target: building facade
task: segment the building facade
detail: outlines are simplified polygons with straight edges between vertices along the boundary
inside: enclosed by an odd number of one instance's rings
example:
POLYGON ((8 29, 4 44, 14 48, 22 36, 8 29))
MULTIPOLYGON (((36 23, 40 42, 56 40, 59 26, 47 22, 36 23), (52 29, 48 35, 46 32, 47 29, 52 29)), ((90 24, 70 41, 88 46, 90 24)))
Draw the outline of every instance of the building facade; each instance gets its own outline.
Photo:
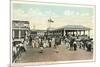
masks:
POLYGON ((31 32, 31 36, 34 36, 32 37, 37 36, 45 36, 46 34, 46 30, 32 30, 31 32))
POLYGON ((28 39, 28 37, 30 34, 30 32, 29 21, 23 21, 17 20, 13 20, 12 23, 12 37, 13 41, 22 41, 28 39))
POLYGON ((65 26, 51 30, 48 30, 48 35, 52 35, 56 36, 54 35, 61 36, 74 35, 74 36, 85 35, 91 36, 90 35, 90 31, 91 29, 87 27, 80 25, 68 25, 66 26, 65 26))

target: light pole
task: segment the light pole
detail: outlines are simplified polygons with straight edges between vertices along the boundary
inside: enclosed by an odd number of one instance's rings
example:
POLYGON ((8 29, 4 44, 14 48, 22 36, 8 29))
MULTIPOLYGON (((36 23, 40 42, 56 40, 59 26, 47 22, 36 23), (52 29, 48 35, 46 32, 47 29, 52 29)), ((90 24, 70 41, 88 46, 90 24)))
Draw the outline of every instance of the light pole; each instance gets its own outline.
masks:
POLYGON ((48 36, 50 28, 51 28, 51 23, 55 22, 50 18, 48 20, 48 24, 47 35, 48 36))
POLYGON ((55 22, 50 18, 48 20, 48 28, 51 28, 51 23, 55 22))

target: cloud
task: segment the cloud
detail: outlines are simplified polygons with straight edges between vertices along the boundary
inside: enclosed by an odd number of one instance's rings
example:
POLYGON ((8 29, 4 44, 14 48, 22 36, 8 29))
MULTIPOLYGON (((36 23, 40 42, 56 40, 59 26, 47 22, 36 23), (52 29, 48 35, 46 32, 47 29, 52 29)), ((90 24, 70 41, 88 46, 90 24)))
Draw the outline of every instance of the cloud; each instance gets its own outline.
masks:
POLYGON ((21 9, 13 9, 13 19, 28 20, 29 20, 39 17, 44 17, 44 15, 39 9, 35 9, 29 8, 31 9, 27 10, 27 12, 21 9))
POLYGON ((13 19, 23 20, 26 19, 27 16, 23 10, 18 9, 14 9, 13 12, 13 19))
POLYGON ((74 11, 69 10, 65 10, 64 13, 65 16, 69 16, 74 14, 74 11))
POLYGON ((25 11, 21 9, 13 9, 13 19, 26 20, 33 20, 42 19, 40 20, 45 19, 49 20, 47 19, 50 18, 57 19, 55 18, 59 17, 56 13, 50 10, 48 10, 44 12, 38 9, 39 8, 32 9, 34 8, 32 8, 28 9, 27 11, 25 11))
POLYGON ((35 17, 39 16, 37 17, 41 16, 45 16, 44 15, 39 9, 34 9, 30 8, 27 13, 27 15, 32 16, 37 16, 35 17))
POLYGON ((45 10, 45 14, 48 18, 52 18, 55 19, 59 17, 59 15, 55 13, 55 12, 51 10, 47 10, 46 12, 45 10))
POLYGON ((89 15, 89 13, 84 13, 77 11, 65 10, 64 13, 65 16, 73 16, 71 15, 75 16, 84 17, 88 17, 89 15))
POLYGON ((84 17, 89 16, 89 13, 83 13, 80 15, 84 17))

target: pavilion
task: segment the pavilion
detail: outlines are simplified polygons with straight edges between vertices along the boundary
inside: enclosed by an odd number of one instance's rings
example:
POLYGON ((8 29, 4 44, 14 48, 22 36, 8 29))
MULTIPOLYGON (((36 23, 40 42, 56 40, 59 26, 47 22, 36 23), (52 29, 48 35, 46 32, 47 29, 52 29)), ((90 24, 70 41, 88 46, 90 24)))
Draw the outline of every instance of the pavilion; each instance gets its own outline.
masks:
POLYGON ((80 35, 86 35, 90 36, 90 30, 92 29, 81 25, 67 25, 65 26, 51 30, 50 29, 48 34, 53 35, 59 35, 64 36, 70 34, 77 36, 80 35))

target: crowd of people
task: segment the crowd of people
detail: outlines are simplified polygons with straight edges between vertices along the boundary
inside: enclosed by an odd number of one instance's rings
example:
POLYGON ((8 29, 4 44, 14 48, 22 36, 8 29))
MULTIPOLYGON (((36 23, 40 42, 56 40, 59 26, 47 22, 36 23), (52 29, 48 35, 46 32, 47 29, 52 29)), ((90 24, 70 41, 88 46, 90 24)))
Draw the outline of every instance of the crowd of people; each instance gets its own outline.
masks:
POLYGON ((46 38, 45 36, 39 37, 40 36, 33 37, 32 41, 32 45, 34 49, 36 46, 38 48, 39 46, 41 50, 40 53, 43 53, 43 49, 47 47, 51 48, 52 47, 56 49, 56 52, 58 52, 58 49, 57 49, 59 45, 65 45, 66 49, 72 50, 76 51, 78 48, 81 49, 89 51, 92 51, 93 47, 93 39, 86 35, 77 36, 69 35, 67 36, 53 36, 46 38))
POLYGON ((16 62, 16 58, 19 58, 23 52, 26 52, 28 44, 29 43, 25 40, 23 41, 13 41, 12 52, 12 59, 13 57, 12 62, 16 62))
POLYGON ((78 49, 76 48, 83 49, 88 51, 92 51, 93 47, 93 38, 88 37, 90 36, 84 35, 80 35, 82 36, 67 36, 65 37, 65 41, 66 47, 70 49, 71 50, 77 51, 76 50, 78 49))
POLYGON ((75 36, 71 35, 66 35, 68 36, 49 36, 51 37, 47 36, 49 37, 43 36, 36 36, 34 37, 30 36, 29 41, 23 40, 25 41, 13 42, 12 52, 13 56, 12 54, 13 57, 13 62, 15 59, 14 58, 19 57, 21 54, 22 53, 27 51, 27 47, 28 45, 33 47, 34 48, 40 48, 40 53, 43 53, 44 52, 44 48, 54 48, 56 53, 60 52, 59 51, 58 47, 60 46, 58 45, 64 45, 66 49, 70 50, 71 51, 77 51, 77 49, 82 49, 88 51, 90 51, 90 53, 93 49, 93 39, 86 35, 75 36))

